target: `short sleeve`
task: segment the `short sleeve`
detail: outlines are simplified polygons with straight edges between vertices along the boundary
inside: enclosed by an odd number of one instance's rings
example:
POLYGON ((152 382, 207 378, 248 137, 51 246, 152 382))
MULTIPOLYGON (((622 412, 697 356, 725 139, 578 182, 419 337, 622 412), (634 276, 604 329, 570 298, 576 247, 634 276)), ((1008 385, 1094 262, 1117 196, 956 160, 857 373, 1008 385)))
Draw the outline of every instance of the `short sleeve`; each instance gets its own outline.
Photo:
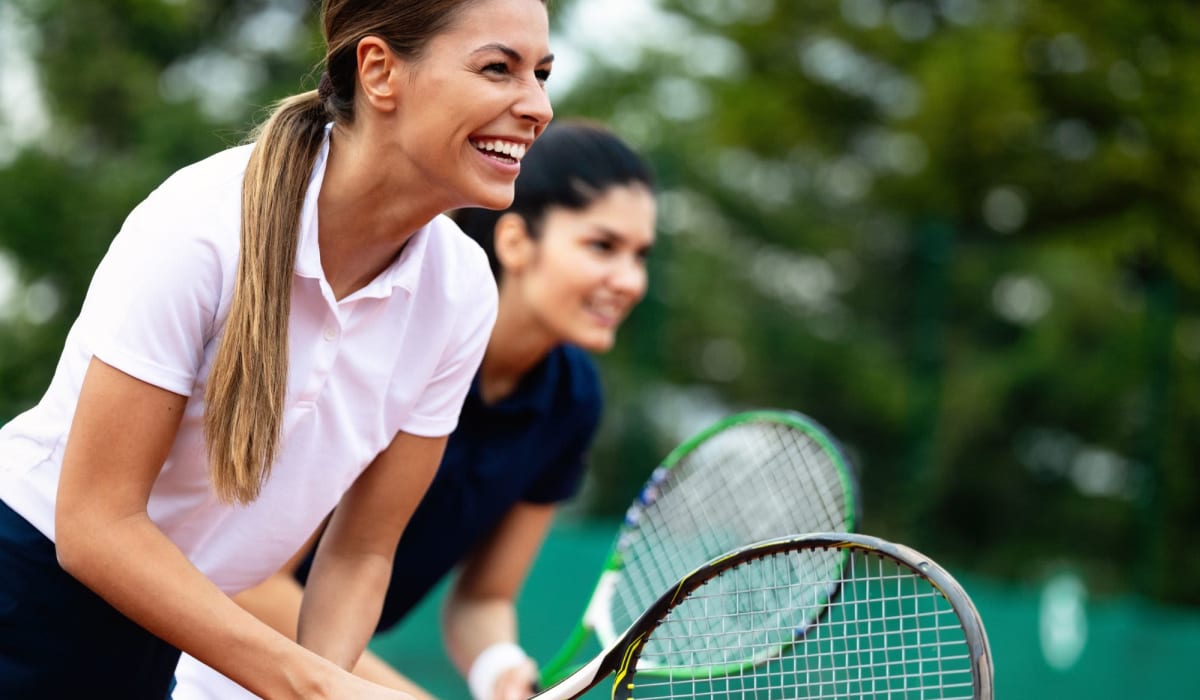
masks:
POLYGON ((177 394, 190 395, 204 361, 206 345, 214 333, 223 283, 221 259, 214 240, 197 234, 193 226, 179 226, 164 214, 162 201, 152 205, 145 202, 131 213, 96 271, 81 313, 83 339, 96 358, 134 377, 177 394))
POLYGON ((478 277, 482 281, 458 313, 459 322, 434 375, 428 383, 403 430, 412 434, 429 437, 439 437, 451 433, 456 427, 461 409, 473 378, 481 363, 496 319, 498 300, 497 288, 491 275, 486 273, 478 277))

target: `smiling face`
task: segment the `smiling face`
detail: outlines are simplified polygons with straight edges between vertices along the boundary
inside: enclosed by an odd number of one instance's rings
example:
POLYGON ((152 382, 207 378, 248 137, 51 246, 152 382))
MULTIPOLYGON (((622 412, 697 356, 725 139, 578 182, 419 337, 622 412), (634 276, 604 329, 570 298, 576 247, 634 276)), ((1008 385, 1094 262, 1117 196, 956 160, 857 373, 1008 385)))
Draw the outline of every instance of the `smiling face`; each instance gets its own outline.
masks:
POLYGON ((389 144, 381 144, 382 153, 420 184, 422 193, 442 202, 443 209, 474 205, 498 210, 511 204, 521 157, 553 117, 544 84, 550 73, 553 58, 548 49, 548 16, 542 0, 479 0, 464 7, 449 29, 432 38, 419 58, 405 63, 393 81, 398 100, 388 134, 389 144))
POLYGON ((656 208, 653 194, 641 184, 611 186, 584 208, 575 210, 559 206, 549 207, 543 216, 536 239, 525 236, 522 253, 502 256, 504 267, 500 285, 502 314, 516 308, 555 343, 566 342, 597 353, 611 349, 619 325, 645 294, 647 285, 646 260, 655 239, 656 208))

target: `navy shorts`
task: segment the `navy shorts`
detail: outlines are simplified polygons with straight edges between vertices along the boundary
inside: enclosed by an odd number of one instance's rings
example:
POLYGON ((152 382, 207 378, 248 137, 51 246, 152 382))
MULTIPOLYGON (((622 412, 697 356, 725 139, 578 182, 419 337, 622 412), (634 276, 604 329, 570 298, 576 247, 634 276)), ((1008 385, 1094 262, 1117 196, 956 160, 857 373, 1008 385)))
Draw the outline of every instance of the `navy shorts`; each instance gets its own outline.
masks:
POLYGON ((162 700, 167 697, 179 652, 120 613, 58 566, 54 544, 0 500, 0 697, 6 700, 110 697, 131 700, 162 700))

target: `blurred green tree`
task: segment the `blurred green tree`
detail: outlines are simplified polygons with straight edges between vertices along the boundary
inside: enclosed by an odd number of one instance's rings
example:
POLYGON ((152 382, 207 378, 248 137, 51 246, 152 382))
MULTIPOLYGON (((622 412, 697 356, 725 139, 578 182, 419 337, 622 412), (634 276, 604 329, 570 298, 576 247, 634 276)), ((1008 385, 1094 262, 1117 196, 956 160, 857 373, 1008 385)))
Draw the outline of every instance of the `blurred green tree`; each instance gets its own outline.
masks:
MULTIPOLYGON (((10 131, 0 142, 13 144, 8 155, 0 155, 0 278, 0 287, 9 289, 0 320, 0 420, 6 420, 35 401, 49 380, 69 324, 75 317, 94 268, 130 209, 176 168, 243 140, 257 111, 273 99, 298 90, 316 59, 317 29, 305 15, 308 3, 297 0, 226 0, 166 2, 155 0, 13 0, 0 7, 0 23, 7 38, 27 34, 28 61, 40 84, 40 94, 6 95, 6 101, 20 100, 23 108, 41 108, 47 123, 45 134, 31 140, 10 131)), ((5 130, 4 110, 0 110, 0 134, 5 130)))
POLYGON ((607 120, 654 158, 663 177, 662 245, 650 299, 632 320, 618 353, 604 359, 618 418, 596 461, 595 506, 615 509, 652 458, 625 432, 666 424, 656 457, 692 426, 686 415, 760 405, 796 408, 822 421, 847 442, 861 471, 869 531, 916 543, 968 567, 1011 578, 1035 576, 1067 559, 1082 567, 1100 590, 1131 587, 1173 600, 1200 602, 1194 571, 1200 558, 1188 541, 1200 518, 1194 437, 1200 424, 1193 390, 1200 375, 1199 123, 1192 116, 1200 102, 1200 17, 1191 3, 936 0, 663 0, 658 35, 633 58, 601 48, 588 55, 587 72, 556 109, 607 120))
MULTIPOLYGON (((566 54, 578 77, 557 99, 556 112, 604 119, 653 159, 662 181, 661 241, 652 261, 652 289, 603 363, 611 401, 582 510, 595 514, 617 514, 656 461, 702 423, 734 409, 768 406, 798 409, 821 421, 845 442, 862 476, 868 531, 910 542, 961 567, 1011 578, 1034 577, 1069 560, 1100 590, 1135 588, 1163 599, 1200 603, 1200 552, 1187 545, 1200 523, 1200 259, 1200 120, 1200 15, 1184 0, 1154 2, 1014 0, 646 0, 660 8, 661 21, 627 29, 647 41, 566 54)), ((129 210, 172 170, 242 139, 269 101, 314 85, 320 42, 309 0, 10 0, 0 8, 0 27, 24 26, 50 127, 36 140, 1 128, 0 168, 0 375, 0 420, 13 416, 41 394, 96 263, 129 210)), ((568 32, 573 13, 591 2, 557 0, 558 28, 568 32)))

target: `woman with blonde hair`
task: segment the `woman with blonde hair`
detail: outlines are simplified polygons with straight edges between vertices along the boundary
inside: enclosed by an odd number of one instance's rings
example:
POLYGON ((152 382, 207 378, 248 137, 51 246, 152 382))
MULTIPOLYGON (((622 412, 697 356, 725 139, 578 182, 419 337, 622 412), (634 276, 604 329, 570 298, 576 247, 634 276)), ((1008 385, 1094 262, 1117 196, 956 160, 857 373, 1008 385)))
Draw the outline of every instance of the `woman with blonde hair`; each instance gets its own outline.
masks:
MULTIPOLYGON (((537 669, 519 645, 515 599, 547 533, 558 505, 577 492, 602 409, 600 380, 590 354, 610 350, 622 322, 647 291, 646 260, 655 241, 656 210, 653 177, 648 165, 614 134, 593 122, 569 121, 550 126, 523 162, 512 206, 504 211, 469 209, 453 214, 465 231, 486 249, 499 285, 499 309, 495 327, 434 481, 406 528, 398 548, 378 631, 396 626, 440 581, 458 568, 443 609, 442 628, 446 649, 476 700, 514 700, 531 695, 537 669)), ((303 596, 299 581, 313 582, 312 557, 237 597, 238 602, 285 633, 295 634, 303 596)), ((175 700, 232 700, 248 696, 245 690, 186 656, 179 666, 175 700)), ((356 668, 356 673, 424 699, 428 695, 381 659, 367 653, 356 668)))
POLYGON ((510 204, 521 158, 553 116, 543 87, 550 70, 547 11, 543 0, 326 0, 321 11, 327 50, 319 89, 284 100, 251 142, 179 170, 133 210, 100 263, 47 392, 39 403, 0 430, 0 697, 165 698, 180 649, 199 658, 265 698, 404 698, 350 674, 377 622, 400 534, 433 476, 494 323, 497 293, 483 252, 440 212, 468 205, 502 209, 510 204), (230 597, 277 572, 328 515, 299 620, 298 644, 242 610, 230 597))

